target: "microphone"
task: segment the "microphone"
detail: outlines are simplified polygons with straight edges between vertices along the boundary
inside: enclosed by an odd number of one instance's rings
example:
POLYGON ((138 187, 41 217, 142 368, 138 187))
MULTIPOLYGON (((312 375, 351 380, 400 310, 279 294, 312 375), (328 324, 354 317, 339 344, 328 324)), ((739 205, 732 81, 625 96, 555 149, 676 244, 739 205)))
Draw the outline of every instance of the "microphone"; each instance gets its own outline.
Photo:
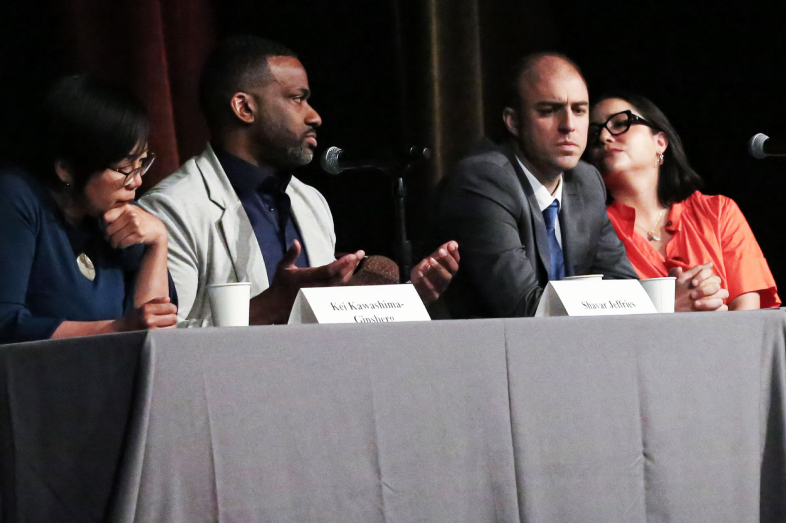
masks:
POLYGON ((762 159, 769 156, 786 156, 786 141, 777 139, 773 139, 762 133, 758 133, 751 138, 748 145, 748 151, 755 159, 762 159))
POLYGON ((381 170, 387 173, 397 167, 399 167, 425 159, 429 159, 431 155, 430 149, 422 147, 413 146, 409 148, 402 161, 395 161, 375 159, 355 159, 351 156, 348 156, 341 148, 333 146, 324 151, 320 159, 320 163, 324 171, 333 175, 338 175, 344 171, 365 168, 373 168, 381 170))

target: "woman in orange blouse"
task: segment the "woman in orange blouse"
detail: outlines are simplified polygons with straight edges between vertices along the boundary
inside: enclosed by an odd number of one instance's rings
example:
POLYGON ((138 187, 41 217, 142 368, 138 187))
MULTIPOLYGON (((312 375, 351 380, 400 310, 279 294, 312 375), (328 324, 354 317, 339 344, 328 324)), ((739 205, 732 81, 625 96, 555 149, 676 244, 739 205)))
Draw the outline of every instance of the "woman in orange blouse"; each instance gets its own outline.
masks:
POLYGON ((729 292, 727 303, 729 310, 766 308, 781 305, 775 283, 763 254, 746 220, 733 200, 723 196, 707 196, 698 191, 703 181, 689 166, 680 138, 663 113, 651 102, 643 97, 630 95, 614 95, 602 99, 592 107, 588 146, 590 160, 601 172, 612 200, 606 210, 618 235, 625 245, 628 257, 641 278, 667 277, 671 269, 678 268, 687 271, 699 265, 712 263, 711 269, 721 279, 721 286, 729 292))

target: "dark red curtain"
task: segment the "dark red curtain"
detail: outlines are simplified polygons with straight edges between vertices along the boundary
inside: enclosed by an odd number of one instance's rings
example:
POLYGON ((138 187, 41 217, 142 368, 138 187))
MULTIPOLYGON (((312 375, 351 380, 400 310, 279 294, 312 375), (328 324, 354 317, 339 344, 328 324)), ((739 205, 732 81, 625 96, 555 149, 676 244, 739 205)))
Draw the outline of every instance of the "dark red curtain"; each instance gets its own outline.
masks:
POLYGON ((151 148, 159 155, 156 164, 146 178, 144 187, 148 188, 178 168, 186 159, 202 150, 207 140, 207 130, 198 107, 197 86, 200 68, 214 41, 212 8, 208 0, 126 0, 109 2, 105 0, 72 0, 63 4, 62 31, 67 53, 66 59, 74 70, 96 74, 127 85, 147 106, 152 122, 151 148))

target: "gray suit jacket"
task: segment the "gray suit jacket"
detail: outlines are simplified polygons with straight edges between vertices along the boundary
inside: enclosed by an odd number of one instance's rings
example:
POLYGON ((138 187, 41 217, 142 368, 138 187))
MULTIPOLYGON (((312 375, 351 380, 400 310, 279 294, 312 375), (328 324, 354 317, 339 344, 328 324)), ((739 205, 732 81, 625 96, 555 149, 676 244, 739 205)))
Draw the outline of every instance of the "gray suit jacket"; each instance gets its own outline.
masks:
MULTIPOLYGON (((179 299, 178 326, 204 326, 213 324, 206 286, 211 284, 247 281, 251 283, 251 298, 270 287, 262 253, 251 224, 243 207, 213 151, 209 145, 202 154, 189 160, 176 172, 164 179, 141 198, 139 205, 163 221, 169 234, 168 268, 174 280, 179 299)), ((303 242, 311 266, 320 266, 334 261, 335 237, 332 218, 327 202, 318 191, 293 177, 286 190, 290 197, 293 217, 300 231, 303 242)))
MULTIPOLYGON (((485 139, 476 146, 471 155, 460 162, 456 171, 442 182, 437 192, 435 233, 439 242, 451 239, 459 241, 462 266, 444 296, 453 317, 506 317, 533 316, 544 288, 548 282, 549 244, 544 221, 532 189, 514 156, 512 147, 508 145, 499 146, 485 139)), ((564 173, 562 205, 559 215, 566 275, 604 274, 606 278, 638 278, 604 210, 607 196, 601 176, 595 168, 580 161, 577 167, 564 173)))

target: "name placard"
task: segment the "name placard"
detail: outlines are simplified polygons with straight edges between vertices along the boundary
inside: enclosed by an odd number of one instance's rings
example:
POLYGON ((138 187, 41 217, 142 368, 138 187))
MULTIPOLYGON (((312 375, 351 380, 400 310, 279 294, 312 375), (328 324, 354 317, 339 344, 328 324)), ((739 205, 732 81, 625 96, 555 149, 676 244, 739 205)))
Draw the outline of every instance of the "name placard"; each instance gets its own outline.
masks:
POLYGON ((549 282, 540 300, 535 316, 591 316, 658 313, 655 307, 638 280, 611 280, 588 279, 584 280, 556 281, 549 282))
POLYGON ((289 324, 328 323, 354 323, 367 324, 408 321, 430 321, 430 317, 420 297, 412 284, 401 284, 399 285, 384 285, 306 288, 301 289, 298 294, 288 321, 289 324))

